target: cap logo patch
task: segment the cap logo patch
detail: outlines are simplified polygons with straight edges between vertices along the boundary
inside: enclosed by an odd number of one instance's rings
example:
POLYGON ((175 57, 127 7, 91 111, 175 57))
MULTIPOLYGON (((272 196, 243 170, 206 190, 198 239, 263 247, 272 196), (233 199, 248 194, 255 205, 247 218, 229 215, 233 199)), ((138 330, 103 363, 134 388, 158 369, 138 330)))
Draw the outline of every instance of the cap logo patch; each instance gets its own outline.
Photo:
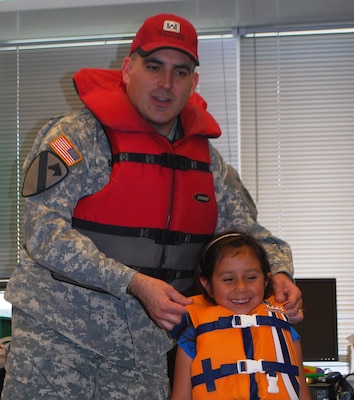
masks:
POLYGON ((165 20, 163 26, 163 30, 165 31, 177 33, 180 33, 180 23, 175 21, 169 20, 165 20))
POLYGON ((62 135, 55 139, 50 143, 50 146, 55 152, 64 162, 67 166, 71 166, 81 161, 82 157, 78 150, 74 146, 66 136, 66 135, 62 134, 62 135))

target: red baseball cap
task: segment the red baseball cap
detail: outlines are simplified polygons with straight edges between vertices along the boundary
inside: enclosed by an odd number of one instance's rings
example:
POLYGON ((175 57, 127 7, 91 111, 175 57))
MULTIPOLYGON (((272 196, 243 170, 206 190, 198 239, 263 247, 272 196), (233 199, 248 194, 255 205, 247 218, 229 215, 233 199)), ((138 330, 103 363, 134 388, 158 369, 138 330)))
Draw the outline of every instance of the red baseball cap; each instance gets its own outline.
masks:
POLYGON ((167 48, 179 50, 187 54, 199 65, 198 56, 198 44, 197 33, 194 27, 190 22, 183 18, 172 14, 160 14, 158 15, 147 18, 136 34, 130 48, 130 54, 137 52, 144 57, 159 49, 167 48))

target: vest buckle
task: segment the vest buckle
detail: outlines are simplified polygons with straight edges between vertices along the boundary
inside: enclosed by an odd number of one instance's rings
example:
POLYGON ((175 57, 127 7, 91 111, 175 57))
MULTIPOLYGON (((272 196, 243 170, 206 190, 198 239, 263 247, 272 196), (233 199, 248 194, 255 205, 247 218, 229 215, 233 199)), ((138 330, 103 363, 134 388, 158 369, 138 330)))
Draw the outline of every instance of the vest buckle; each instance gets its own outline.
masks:
POLYGON ((266 376, 268 383, 268 387, 267 389, 268 393, 279 393, 279 388, 277 384, 278 378, 278 377, 275 373, 271 375, 272 374, 267 373, 266 376))
POLYGON ((245 314, 241 314, 239 315, 233 315, 232 317, 231 324, 233 328, 238 328, 255 327, 259 327, 259 325, 257 319, 257 314, 249 315, 245 314))
POLYGON ((244 360, 238 360, 237 363, 237 370, 239 374, 250 374, 258 372, 260 372, 264 373, 263 363, 263 359, 257 360, 250 359, 246 359, 244 360))

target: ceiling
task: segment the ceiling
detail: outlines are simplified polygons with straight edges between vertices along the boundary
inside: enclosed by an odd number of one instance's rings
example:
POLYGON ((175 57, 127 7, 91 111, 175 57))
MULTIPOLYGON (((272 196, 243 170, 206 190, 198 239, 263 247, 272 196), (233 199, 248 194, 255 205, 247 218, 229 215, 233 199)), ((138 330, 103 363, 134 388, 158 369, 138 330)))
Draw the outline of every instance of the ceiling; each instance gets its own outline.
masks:
POLYGON ((14 39, 28 39, 50 37, 66 36, 101 35, 135 32, 147 16, 163 12, 178 14, 187 18, 194 24, 199 31, 217 29, 232 29, 242 27, 268 27, 286 25, 339 24, 354 25, 354 0, 157 0, 153 1, 143 0, 100 0, 97 6, 98 0, 0 0, 0 43, 14 39))
MULTIPOLYGON (((97 6, 97 0, 31 0, 0 0, 0 11, 6 11, 33 10, 48 9, 69 8, 78 7, 97 6)), ((102 6, 108 5, 131 4, 136 4, 151 3, 151 0, 102 0, 98 3, 102 6)), ((156 0, 153 2, 167 2, 170 0, 156 0)))

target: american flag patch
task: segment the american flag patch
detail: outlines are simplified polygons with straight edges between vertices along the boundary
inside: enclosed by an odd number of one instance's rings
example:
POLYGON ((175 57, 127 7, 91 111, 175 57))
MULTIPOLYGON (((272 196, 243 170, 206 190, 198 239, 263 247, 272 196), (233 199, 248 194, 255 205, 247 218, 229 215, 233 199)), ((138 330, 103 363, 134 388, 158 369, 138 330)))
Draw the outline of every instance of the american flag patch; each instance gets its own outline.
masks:
POLYGON ((64 161, 67 166, 71 166, 81 161, 82 157, 78 150, 77 150, 66 136, 63 134, 55 139, 50 143, 50 146, 60 158, 64 161))

